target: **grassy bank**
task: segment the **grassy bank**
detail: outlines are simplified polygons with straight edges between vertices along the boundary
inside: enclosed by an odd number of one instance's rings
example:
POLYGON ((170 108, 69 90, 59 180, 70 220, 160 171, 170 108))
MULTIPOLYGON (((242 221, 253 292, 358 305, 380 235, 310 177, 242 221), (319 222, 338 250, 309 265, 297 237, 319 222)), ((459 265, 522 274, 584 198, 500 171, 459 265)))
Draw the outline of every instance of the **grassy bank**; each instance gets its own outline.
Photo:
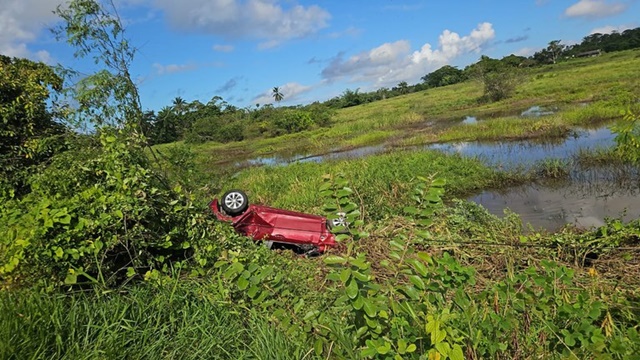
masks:
POLYGON ((622 227, 614 221, 593 232, 576 233, 569 231, 551 236, 538 233, 522 236, 516 216, 499 219, 474 204, 456 202, 440 210, 427 233, 409 217, 395 216, 380 222, 366 222, 370 236, 320 259, 292 258, 290 253, 267 252, 263 249, 245 245, 221 256, 217 266, 198 279, 176 275, 111 291, 45 295, 29 290, 0 291, 0 357, 10 359, 37 358, 76 359, 111 358, 160 359, 350 359, 383 358, 388 350, 416 360, 419 355, 460 349, 466 359, 499 358, 588 358, 631 359, 640 349, 639 320, 638 250, 625 249, 637 242, 638 222, 622 227), (369 355, 372 328, 364 332, 360 324, 365 318, 379 324, 390 349, 376 345, 381 354, 369 355), (358 296, 367 301, 367 310, 354 307, 346 281, 357 274, 358 296), (443 340, 437 341, 427 332, 435 318, 440 320, 443 340), (276 277, 259 275, 266 268, 275 269, 276 277), (390 289, 394 296, 374 296, 381 289, 390 289), (343 256, 352 259, 341 265, 330 264, 343 256), (244 285, 245 276, 251 286, 244 285))

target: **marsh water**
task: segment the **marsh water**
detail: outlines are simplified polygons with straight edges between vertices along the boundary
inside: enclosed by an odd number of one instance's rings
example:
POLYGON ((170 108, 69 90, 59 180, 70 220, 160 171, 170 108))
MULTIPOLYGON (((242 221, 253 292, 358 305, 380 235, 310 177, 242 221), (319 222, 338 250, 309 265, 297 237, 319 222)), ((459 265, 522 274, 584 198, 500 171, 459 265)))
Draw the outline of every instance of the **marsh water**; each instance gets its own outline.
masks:
POLYGON ((458 153, 462 155, 480 158, 488 164, 502 169, 527 168, 546 159, 568 160, 583 151, 609 148, 613 145, 615 136, 607 127, 595 129, 575 129, 572 135, 564 139, 534 141, 532 140, 495 142, 497 141, 483 142, 478 141, 435 144, 427 145, 425 149, 432 149, 450 153, 458 153))
MULTIPOLYGON (((637 169, 629 167, 611 167, 585 168, 578 165, 573 161, 580 152, 609 148, 614 145, 615 135, 606 127, 594 129, 575 129, 572 135, 564 139, 534 141, 530 140, 522 141, 461 142, 429 145, 411 150, 427 149, 460 154, 464 156, 477 157, 489 165, 504 170, 526 170, 538 165, 543 161, 554 159, 569 165, 569 176, 562 181, 529 184, 507 189, 486 191, 473 196, 468 199, 482 205, 490 212, 502 217, 507 209, 519 214, 524 226, 551 231, 555 231, 569 224, 582 228, 589 228, 603 225, 606 218, 619 218, 626 220, 640 217, 640 176, 637 169)), ((317 162, 362 157, 391 150, 383 144, 341 151, 336 151, 315 155, 300 155, 284 157, 273 156, 249 160, 249 165, 284 165, 294 162, 317 162)), ((539 116, 547 114, 549 110, 535 107, 524 112, 521 116, 539 116)), ((471 125, 481 120, 470 116, 460 120, 466 124, 471 125)))
POLYGON ((637 170, 630 167, 600 167, 596 169, 572 169, 569 179, 559 182, 525 185, 498 191, 485 191, 468 199, 482 205, 490 212, 502 217, 507 209, 518 214, 526 227, 528 223, 535 229, 544 229, 550 231, 556 231, 569 224, 579 228, 587 228, 602 226, 607 218, 619 218, 625 221, 640 218, 640 202, 639 179, 637 170))

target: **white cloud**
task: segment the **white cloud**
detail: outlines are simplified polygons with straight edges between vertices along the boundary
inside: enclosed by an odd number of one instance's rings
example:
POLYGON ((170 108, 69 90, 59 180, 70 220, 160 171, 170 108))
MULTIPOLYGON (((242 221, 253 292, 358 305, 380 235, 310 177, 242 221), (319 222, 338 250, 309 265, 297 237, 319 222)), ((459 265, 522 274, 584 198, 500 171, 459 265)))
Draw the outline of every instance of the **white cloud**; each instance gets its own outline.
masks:
POLYGON ((580 0, 565 10, 565 15, 569 17, 601 18, 616 15, 626 10, 627 6, 626 4, 619 2, 608 2, 604 0, 580 0))
POLYGON ((176 64, 162 65, 158 63, 154 63, 152 66, 156 71, 158 75, 172 74, 175 73, 188 71, 196 69, 198 65, 192 64, 176 64))
POLYGON ((156 5, 162 9, 172 26, 180 30, 212 34, 230 38, 254 38, 266 40, 264 47, 274 46, 283 41, 296 38, 303 38, 325 27, 331 16, 327 11, 315 5, 310 6, 292 5, 286 8, 280 5, 280 2, 290 3, 290 1, 270 0, 184 0, 180 1, 170 0, 155 0, 156 5))
MULTIPOLYGON (((310 91, 313 87, 311 86, 303 85, 296 82, 291 82, 283 85, 279 86, 279 90, 283 97, 283 102, 291 102, 296 100, 300 95, 310 91)), ((272 88, 263 93, 254 97, 253 102, 261 104, 273 103, 274 101, 272 94, 272 88)))
POLYGON ((533 55, 536 51, 541 50, 528 47, 524 47, 514 52, 514 55, 528 57, 533 55))
POLYGON ((332 81, 345 78, 352 82, 373 82, 375 86, 385 86, 394 85, 401 81, 414 81, 421 76, 442 66, 449 63, 456 58, 467 53, 477 53, 491 40, 496 37, 492 24, 486 22, 481 24, 468 35, 462 37, 457 33, 446 30, 440 35, 438 47, 434 49, 431 44, 427 43, 412 53, 410 43, 405 40, 400 40, 393 43, 386 43, 380 46, 353 56, 345 60, 339 54, 327 67, 322 70, 322 75, 325 80, 332 81))
POLYGON ((213 50, 219 52, 223 52, 228 53, 234 51, 234 49, 235 49, 233 45, 227 45, 217 44, 213 46, 213 50))
POLYGON ((49 62, 53 61, 49 53, 43 50, 32 52, 26 45, 35 40, 38 36, 44 27, 49 26, 57 17, 51 12, 62 2, 50 0, 2 0, 2 5, 0 5, 0 53, 8 56, 23 57, 41 61, 49 62))
POLYGON ((621 25, 615 26, 609 25, 601 27, 595 28, 591 30, 590 34, 600 33, 601 34, 609 34, 615 31, 620 33, 628 29, 632 29, 636 27, 635 25, 631 24, 627 24, 625 25, 621 25))

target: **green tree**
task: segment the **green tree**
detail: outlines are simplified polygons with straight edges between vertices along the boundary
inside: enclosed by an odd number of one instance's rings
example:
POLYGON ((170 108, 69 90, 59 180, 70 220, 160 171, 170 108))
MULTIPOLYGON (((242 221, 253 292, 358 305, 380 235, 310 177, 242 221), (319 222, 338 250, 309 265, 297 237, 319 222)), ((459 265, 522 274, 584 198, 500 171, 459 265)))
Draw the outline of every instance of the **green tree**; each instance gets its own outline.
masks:
POLYGON ((489 101, 498 101, 510 97, 516 89, 517 85, 522 82, 522 75, 518 68, 515 68, 499 60, 485 56, 481 56, 481 59, 476 63, 466 68, 465 71, 468 76, 481 82, 484 88, 484 92, 482 100, 489 101))
POLYGON ((272 91, 272 95, 275 101, 278 102, 282 101, 284 98, 283 94, 280 91, 279 87, 273 87, 272 91))
POLYGON ((542 63, 556 64, 560 57, 566 49, 565 45, 561 44, 561 40, 554 40, 548 43, 548 47, 534 54, 534 59, 542 63))
POLYGON ((4 183, 2 192, 20 190, 24 184, 26 174, 22 174, 30 167, 51 156, 54 144, 50 140, 50 136, 62 133, 64 128, 59 123, 55 122, 47 104, 52 92, 56 92, 62 88, 63 81, 50 67, 43 63, 34 62, 26 59, 11 58, 0 55, 0 183, 4 183))
POLYGON ((409 91, 408 83, 405 81, 403 81, 399 83, 398 82, 397 89, 400 93, 401 94, 407 94, 409 91))
POLYGON ((186 101, 182 98, 178 96, 174 100, 173 98, 172 107, 173 111, 180 116, 183 115, 186 110, 187 105, 186 101))
POLYGON ((465 76, 463 71, 453 66, 445 65, 437 70, 426 75, 421 78, 429 87, 437 87, 449 85, 457 83, 465 80, 465 76))
POLYGON ((137 87, 131 77, 129 70, 136 51, 125 36, 125 29, 112 1, 107 3, 112 7, 110 11, 94 0, 73 0, 64 5, 58 6, 55 12, 63 21, 52 30, 57 39, 69 43, 75 50, 74 55, 79 58, 92 57, 95 63, 104 65, 104 69, 83 78, 77 71, 68 68, 62 69, 64 75, 81 79, 77 86, 65 90, 77 101, 78 105, 74 113, 76 122, 81 123, 90 121, 97 127, 108 125, 121 127, 126 126, 134 128, 139 132, 142 128, 143 114, 137 87))

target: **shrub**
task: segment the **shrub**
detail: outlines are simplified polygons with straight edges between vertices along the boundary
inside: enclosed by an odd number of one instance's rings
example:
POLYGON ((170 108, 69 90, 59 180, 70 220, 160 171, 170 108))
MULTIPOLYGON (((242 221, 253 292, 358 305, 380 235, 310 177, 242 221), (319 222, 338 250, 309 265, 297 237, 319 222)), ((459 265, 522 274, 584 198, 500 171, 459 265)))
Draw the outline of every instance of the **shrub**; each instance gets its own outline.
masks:
POLYGON ((287 133, 293 133, 302 131, 307 129, 311 127, 313 123, 311 116, 308 112, 299 110, 285 110, 273 119, 273 123, 276 129, 280 129, 287 133))
POLYGON ((6 234, 0 241, 0 282, 57 286, 63 284, 90 283, 108 286, 137 275, 151 277, 168 270, 171 264, 194 265, 194 269, 206 265, 209 254, 213 254, 217 248, 210 241, 220 233, 213 220, 194 205, 194 198, 179 187, 170 188, 150 167, 140 144, 144 140, 138 136, 124 136, 124 131, 102 131, 100 146, 74 159, 72 152, 56 158, 50 166, 33 180, 33 192, 21 199, 7 202, 0 212, 0 232, 6 234))

